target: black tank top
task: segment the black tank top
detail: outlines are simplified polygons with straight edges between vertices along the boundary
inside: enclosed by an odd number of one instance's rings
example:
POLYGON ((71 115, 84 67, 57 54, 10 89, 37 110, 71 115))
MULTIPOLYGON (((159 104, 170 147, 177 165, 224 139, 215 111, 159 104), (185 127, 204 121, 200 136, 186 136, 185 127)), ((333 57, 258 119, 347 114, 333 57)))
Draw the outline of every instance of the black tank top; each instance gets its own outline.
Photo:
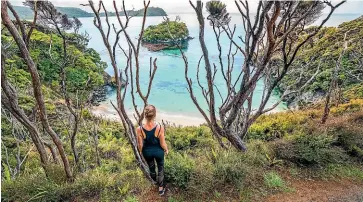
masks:
MULTIPOLYGON (((144 138, 143 149, 162 149, 160 145, 160 141, 158 137, 155 137, 155 133, 158 126, 157 124, 154 128, 149 131, 150 130, 146 130, 142 125, 141 127, 146 137, 144 138)), ((159 131, 158 136, 159 136, 161 128, 159 131)))

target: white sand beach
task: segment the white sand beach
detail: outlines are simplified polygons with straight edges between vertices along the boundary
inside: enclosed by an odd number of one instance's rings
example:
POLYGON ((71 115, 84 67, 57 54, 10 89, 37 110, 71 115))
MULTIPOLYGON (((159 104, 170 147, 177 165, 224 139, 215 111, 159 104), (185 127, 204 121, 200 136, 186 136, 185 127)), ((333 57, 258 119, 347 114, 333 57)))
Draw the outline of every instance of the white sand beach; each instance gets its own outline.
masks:
MULTIPOLYGON (((205 122, 204 118, 200 115, 201 116, 189 115, 191 116, 180 114, 175 114, 158 111, 157 112, 156 121, 160 123, 163 121, 166 122, 166 121, 177 126, 198 126, 204 123, 206 123, 205 122)), ((115 120, 120 120, 119 116, 115 110, 113 109, 111 105, 103 103, 98 106, 96 106, 92 107, 91 111, 94 115, 101 116, 108 119, 115 120)), ((127 112, 131 118, 132 117, 134 112, 130 110, 130 111, 127 112)), ((136 120, 133 117, 132 120, 136 120)))

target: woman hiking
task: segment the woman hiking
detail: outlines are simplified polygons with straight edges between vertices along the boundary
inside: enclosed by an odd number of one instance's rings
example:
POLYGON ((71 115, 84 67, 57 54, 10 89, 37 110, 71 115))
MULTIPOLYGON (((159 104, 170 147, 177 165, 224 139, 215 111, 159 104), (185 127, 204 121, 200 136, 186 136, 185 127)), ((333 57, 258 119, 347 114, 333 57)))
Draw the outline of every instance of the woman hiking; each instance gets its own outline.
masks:
POLYGON ((166 142, 165 143, 164 128, 159 124, 155 123, 156 109, 154 105, 149 105, 144 108, 144 115, 145 123, 141 126, 137 128, 137 132, 138 148, 144 157, 149 167, 150 173, 151 178, 156 181, 159 188, 159 195, 163 196, 165 192, 164 171, 164 153, 168 154, 168 150, 166 142), (155 160, 157 165, 158 170, 158 174, 156 176, 155 165, 155 160))

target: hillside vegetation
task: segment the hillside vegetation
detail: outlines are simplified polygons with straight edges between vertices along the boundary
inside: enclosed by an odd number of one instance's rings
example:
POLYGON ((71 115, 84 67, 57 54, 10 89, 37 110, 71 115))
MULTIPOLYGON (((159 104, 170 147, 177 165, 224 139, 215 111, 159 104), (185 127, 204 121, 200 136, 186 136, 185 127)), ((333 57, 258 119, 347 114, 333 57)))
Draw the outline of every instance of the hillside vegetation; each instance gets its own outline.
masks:
MULTIPOLYGON (((263 116, 250 128, 249 150, 245 153, 221 149, 208 128, 204 126, 196 127, 167 127, 166 137, 171 151, 166 158, 166 177, 170 191, 168 195, 169 201, 202 201, 219 200, 223 201, 260 200, 266 195, 278 192, 295 192, 288 179, 310 178, 315 179, 348 179, 362 183, 363 179, 362 165, 363 161, 363 130, 361 126, 363 118, 363 99, 356 99, 346 103, 332 108, 332 116, 326 125, 319 125, 319 118, 323 110, 313 109, 303 111, 285 112, 263 116)), ((25 201, 34 198, 38 201, 61 201, 84 200, 116 201, 122 200, 129 201, 138 201, 148 197, 148 190, 153 189, 136 166, 129 146, 118 123, 97 118, 89 114, 84 118, 85 124, 81 129, 81 138, 85 140, 78 144, 83 147, 83 163, 85 172, 77 174, 75 182, 71 184, 65 183, 64 173, 59 169, 55 169, 53 174, 47 178, 39 167, 37 153, 31 151, 25 164, 23 174, 12 180, 6 172, 2 190, 2 199, 6 201, 25 201), (101 166, 93 169, 96 164, 96 152, 89 125, 91 120, 97 120, 98 149, 101 166)), ((3 119, 2 133, 6 138, 4 143, 8 149, 8 153, 14 152, 14 141, 11 137, 11 126, 3 119)), ((29 143, 22 143, 22 149, 29 148, 29 143)), ((66 130, 60 123, 56 130, 66 130)), ((64 133, 62 137, 67 143, 67 138, 64 133)), ((57 123, 56 119, 52 120, 57 123)))
MULTIPOLYGON (((75 17, 79 18, 84 17, 94 17, 94 14, 86 11, 80 8, 72 7, 56 7, 58 11, 64 14, 65 14, 69 17, 75 17)), ((16 11, 21 19, 32 19, 33 17, 33 12, 29 7, 21 6, 14 6, 15 11, 16 11)), ((157 7, 149 7, 146 14, 148 16, 167 16, 166 12, 161 8, 157 7)), ((133 16, 143 16, 144 12, 144 9, 140 9, 136 10, 133 10, 127 11, 128 15, 133 16)), ((109 17, 110 16, 116 16, 116 12, 108 12, 109 17)), ((124 16, 124 12, 119 12, 120 16, 124 16)), ((105 16, 105 14, 101 12, 100 16, 105 16)), ((9 13, 11 14, 10 10, 9 13)))
MULTIPOLYGON (((305 83, 317 71, 318 66, 320 69, 314 80, 302 90, 302 95, 290 97, 287 99, 288 103, 295 105, 293 106, 299 105, 310 104, 324 96, 328 90, 333 73, 340 55, 343 54, 342 56, 341 67, 338 76, 338 87, 344 89, 362 82, 363 68, 362 64, 363 58, 363 16, 362 16, 354 20, 340 24, 338 27, 325 27, 302 48, 298 54, 296 60, 293 64, 291 73, 284 78, 279 86, 281 91, 284 91, 288 86, 300 79, 300 71, 304 72, 300 81, 301 84, 305 83), (347 48, 343 53, 344 45, 344 37, 347 44, 347 48)), ((290 90, 298 90, 302 86, 298 84, 290 90)), ((311 27, 312 31, 315 27, 311 27)))
MULTIPOLYGON (((46 148, 47 164, 46 168, 42 167, 42 161, 28 130, 15 117, 19 116, 19 110, 11 110, 15 105, 7 104, 2 99, 1 123, 1 200, 6 201, 122 201, 130 202, 141 201, 167 201, 171 202, 192 201, 262 201, 274 194, 295 194, 302 201, 301 194, 293 182, 300 180, 308 180, 307 186, 315 182, 338 183, 344 180, 345 190, 352 189, 351 184, 363 188, 363 83, 356 81, 344 71, 340 72, 341 96, 330 109, 330 116, 325 124, 321 124, 324 102, 315 102, 302 110, 289 110, 282 112, 265 114, 258 117, 248 129, 248 133, 244 139, 248 149, 244 152, 237 150, 225 136, 218 141, 209 126, 179 127, 165 124, 165 135, 170 152, 165 159, 165 177, 168 189, 165 196, 156 198, 157 189, 144 175, 135 157, 129 133, 132 123, 123 128, 122 122, 94 115, 88 102, 88 95, 95 89, 104 84, 103 76, 106 65, 95 50, 88 47, 88 36, 71 33, 58 32, 48 27, 36 26, 25 49, 21 52, 14 40, 22 37, 11 37, 8 31, 11 21, 2 14, 3 23, 9 27, 2 29, 1 38, 3 47, 7 49, 2 53, 4 74, 11 85, 2 83, 2 96, 5 88, 9 94, 17 94, 16 99, 11 101, 19 104, 27 119, 38 129, 37 134, 46 148), (33 87, 34 73, 30 76, 29 67, 21 56, 28 50, 37 70, 32 72, 39 73, 42 85, 38 88, 44 98, 47 120, 64 148, 65 157, 72 169, 72 177, 66 176, 58 157, 61 150, 54 151, 53 143, 40 121, 41 114, 39 104, 34 97, 33 87), (80 114, 77 130, 72 130, 75 119, 64 94, 70 95, 72 103, 80 114), (62 58, 63 47, 67 47, 67 57, 62 58), (63 72, 61 60, 73 59, 65 64, 63 72), (75 140, 72 148, 72 131, 76 132, 75 140), (65 94, 61 90, 64 86, 68 89, 65 94), (76 163, 75 153, 80 161, 76 163)), ((360 59, 355 60, 352 53, 360 48, 362 32, 362 17, 334 28, 325 28, 300 52, 293 71, 280 87, 282 89, 296 78, 298 67, 307 64, 306 74, 313 74, 317 68, 316 64, 320 60, 322 71, 315 82, 308 87, 305 93, 311 92, 326 91, 326 82, 332 80, 329 76, 340 52, 342 35, 347 27, 354 27, 347 38, 350 45, 343 58, 344 70, 358 71, 360 59)), ((173 27, 172 32, 181 39, 187 36, 188 32, 184 23, 170 22, 175 24, 162 24, 145 29, 145 36, 150 42, 170 40, 166 31, 166 25, 173 27)), ((64 22, 67 16, 59 16, 64 22)), ((25 22, 25 28, 29 30, 29 24, 25 22)), ((312 198, 311 200, 320 201, 319 198, 312 198)), ((323 185, 320 190, 326 190, 323 185)))
MULTIPOLYGON (((207 126, 191 127, 178 127, 166 126, 166 139, 171 151, 166 158, 165 172, 169 189, 166 201, 222 201, 261 200, 266 196, 276 193, 294 192, 290 179, 343 179, 362 184, 363 180, 363 106, 362 83, 343 91, 346 102, 331 109, 331 117, 325 125, 319 124, 322 111, 321 106, 300 111, 289 111, 261 116, 249 129, 247 142, 249 150, 243 154, 235 150, 223 139, 229 150, 222 149, 207 126)), ((24 129, 16 121, 12 121, 6 113, 2 113, 2 191, 1 195, 3 201, 90 201, 142 201, 148 198, 153 187, 137 167, 131 148, 120 123, 92 115, 88 108, 82 110, 82 123, 79 129, 77 146, 80 150, 82 172, 75 172, 75 181, 69 184, 61 167, 54 165, 50 168, 51 172, 46 176, 40 165, 39 157, 24 129), (16 165, 18 151, 21 158, 25 158, 20 174, 14 175, 13 170, 16 165), (24 136, 15 135, 14 130, 24 131, 24 136)), ((57 69, 50 61, 48 55, 50 36, 52 36, 53 50, 53 57, 58 57, 60 38, 50 30, 38 28, 31 37, 30 50, 38 65, 42 80, 44 93, 50 122, 59 135, 64 144, 67 155, 72 153, 67 122, 70 115, 56 90, 59 80, 57 69)), ((72 54, 79 54, 78 60, 74 66, 67 68, 67 77, 72 78, 67 85, 71 89, 83 84, 88 79, 83 75, 94 75, 92 87, 102 84, 101 77, 105 65, 94 50, 86 48, 87 43, 80 35, 72 34, 67 37, 75 39, 68 47, 72 54)), ((35 106, 30 87, 30 78, 14 46, 12 55, 7 61, 6 69, 10 81, 18 89, 20 105, 24 108, 27 114, 31 115, 35 106)), ((2 32, 2 40, 5 44, 9 39, 6 32, 2 32)), ((73 163, 73 157, 69 155, 69 160, 73 163)), ((43 140, 49 140, 44 133, 43 140)))

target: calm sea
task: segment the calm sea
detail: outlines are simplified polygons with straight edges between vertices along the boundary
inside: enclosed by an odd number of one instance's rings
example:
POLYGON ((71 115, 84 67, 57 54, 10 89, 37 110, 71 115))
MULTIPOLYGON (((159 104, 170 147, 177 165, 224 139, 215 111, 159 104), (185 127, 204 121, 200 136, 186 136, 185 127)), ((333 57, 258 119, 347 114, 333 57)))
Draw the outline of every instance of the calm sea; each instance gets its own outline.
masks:
MULTIPOLYGON (((179 50, 168 50, 156 52, 152 52, 142 47, 140 53, 141 72, 140 76, 141 86, 145 93, 149 78, 149 64, 150 57, 157 58, 157 63, 158 69, 156 73, 149 101, 150 104, 154 104, 162 112, 174 114, 200 116, 196 108, 192 102, 186 88, 187 83, 184 77, 184 63, 181 57, 179 50)), ((206 108, 206 104, 203 99, 200 89, 196 82, 196 69, 199 58, 202 54, 198 38, 199 29, 197 20, 195 14, 181 14, 180 19, 187 24, 190 35, 196 39, 189 41, 188 47, 184 50, 189 62, 189 76, 193 81, 193 87, 199 101, 204 108, 206 108)), ((89 43, 89 47, 94 48, 101 56, 102 60, 108 62, 109 66, 106 70, 110 75, 113 75, 113 70, 110 64, 110 60, 98 30, 93 24, 93 18, 80 18, 83 25, 80 31, 83 32, 87 31, 91 38, 89 43)), ((206 22, 205 39, 210 57, 213 63, 219 64, 217 44, 212 28, 206 22)), ((140 31, 142 21, 142 17, 133 17, 130 22, 128 32, 135 41, 140 31)), ((340 15, 333 15, 326 25, 331 26, 335 26, 343 22, 358 18, 359 14, 340 15)), ((255 89, 253 100, 253 107, 258 107, 260 102, 263 89, 263 83, 261 80, 255 89)), ((240 15, 232 14, 232 19, 231 24, 236 24, 237 26, 235 37, 238 42, 238 36, 243 36, 241 20, 240 15)), ((218 69, 215 82, 222 94, 226 94, 226 86, 220 69, 218 69)), ((229 44, 228 38, 222 33, 221 42, 223 51, 222 56, 225 66, 227 65, 227 52, 229 44)), ((235 58, 234 70, 233 75, 235 80, 240 71, 243 63, 243 57, 238 53, 235 58)), ((125 69, 126 59, 120 49, 116 57, 119 69, 125 69)), ((163 17, 148 17, 146 21, 146 27, 150 25, 155 25, 163 21, 163 17)), ((109 100, 115 100, 116 91, 109 91, 107 102, 100 103, 108 108, 112 108, 109 100)), ((269 106, 279 100, 279 96, 277 92, 269 99, 269 106)), ((132 110, 131 96, 127 93, 126 106, 128 110, 132 110)), ((200 77, 203 78, 202 83, 206 86, 204 66, 201 65, 200 77)), ((127 49, 127 44, 123 34, 119 44, 127 49)), ((116 17, 110 17, 110 23, 118 27, 118 23, 116 17)), ((280 104, 276 110, 282 110, 286 109, 286 105, 280 104)), ((111 41, 115 40, 115 35, 111 28, 111 41)), ((221 103, 218 94, 216 94, 217 106, 221 103)), ((169 16, 171 20, 175 19, 175 15, 169 16)), ((140 100, 138 100, 139 106, 142 106, 140 100)))

